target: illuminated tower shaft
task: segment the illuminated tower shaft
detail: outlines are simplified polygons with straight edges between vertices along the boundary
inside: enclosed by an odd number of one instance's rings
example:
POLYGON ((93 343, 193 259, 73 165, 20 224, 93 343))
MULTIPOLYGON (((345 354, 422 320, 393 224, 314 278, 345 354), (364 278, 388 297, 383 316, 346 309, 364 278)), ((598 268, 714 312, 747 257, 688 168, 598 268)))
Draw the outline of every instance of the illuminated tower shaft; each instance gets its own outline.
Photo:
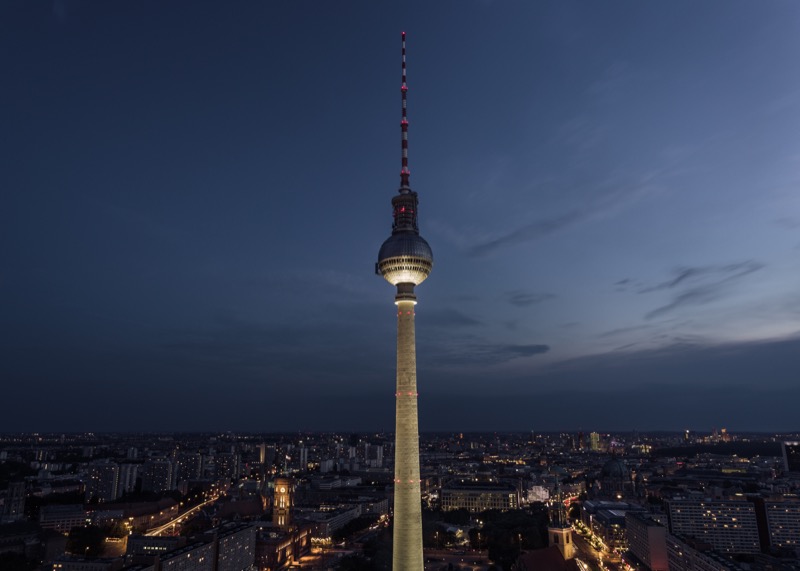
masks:
POLYGON ((414 288, 428 277, 434 263, 430 245, 419 235, 417 221, 418 194, 411 190, 409 183, 410 172, 408 168, 408 123, 406 109, 407 90, 405 56, 405 34, 402 35, 402 57, 401 182, 399 192, 392 199, 393 219, 392 234, 380 247, 376 272, 398 289, 395 298, 398 320, 397 343, 396 416, 395 450, 393 565, 393 571, 424 571, 423 559, 419 453, 419 443, 414 312, 416 301, 414 288))
POLYGON ((393 571, 421 571, 423 566, 419 444, 414 313, 415 301, 406 299, 397 301, 398 314, 397 345, 397 373, 395 452, 393 571))

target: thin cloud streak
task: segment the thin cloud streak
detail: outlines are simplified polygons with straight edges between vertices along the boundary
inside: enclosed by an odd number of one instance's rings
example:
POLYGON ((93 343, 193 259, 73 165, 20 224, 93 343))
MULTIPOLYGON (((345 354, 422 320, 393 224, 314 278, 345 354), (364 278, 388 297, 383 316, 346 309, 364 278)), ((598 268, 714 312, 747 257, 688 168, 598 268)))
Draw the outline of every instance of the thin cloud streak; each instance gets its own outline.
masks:
POLYGON ((472 256, 483 256, 505 247, 539 240, 565 229, 590 220, 611 214, 621 207, 639 200, 645 195, 653 191, 653 181, 659 176, 663 176, 663 172, 645 174, 636 184, 621 185, 618 180, 609 180, 603 185, 605 192, 597 192, 598 199, 588 200, 582 205, 557 215, 535 221, 517 228, 500 236, 475 244, 469 248, 468 253, 472 256))
POLYGON ((707 304, 717 300, 724 296, 728 287, 734 282, 765 267, 762 263, 749 260, 744 262, 720 266, 691 267, 678 270, 675 277, 658 285, 641 289, 638 293, 648 293, 672 288, 689 283, 701 282, 710 278, 712 281, 695 285, 675 295, 670 302, 647 313, 644 318, 649 320, 686 306, 694 306, 707 304))
POLYGON ((719 266, 714 266, 686 267, 675 270, 675 277, 654 286, 644 287, 637 292, 641 294, 666 289, 670 289, 679 285, 685 282, 696 282, 710 276, 724 276, 724 280, 737 278, 764 268, 763 264, 752 260, 719 266))
POLYGON ((509 304, 519 307, 526 307, 556 298, 556 295, 551 293, 537 293, 527 292, 519 290, 505 292, 504 298, 509 304))
POLYGON ((453 345, 443 345, 435 347, 419 347, 420 354, 430 353, 430 357, 425 357, 425 361, 433 368, 470 366, 471 367, 492 366, 520 358, 530 357, 546 353, 551 349, 548 345, 540 344, 499 344, 470 342, 453 345))
POLYGON ((427 310, 422 318, 426 326, 440 328, 463 327, 471 327, 483 325, 481 322, 457 310, 450 308, 445 308, 441 309, 435 309, 427 310))

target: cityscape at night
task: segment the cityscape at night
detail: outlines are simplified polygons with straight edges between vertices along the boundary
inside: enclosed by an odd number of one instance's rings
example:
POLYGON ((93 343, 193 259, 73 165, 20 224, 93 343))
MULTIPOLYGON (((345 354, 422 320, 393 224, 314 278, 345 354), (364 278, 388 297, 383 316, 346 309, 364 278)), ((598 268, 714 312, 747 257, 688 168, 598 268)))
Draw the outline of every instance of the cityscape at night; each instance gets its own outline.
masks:
POLYGON ((540 0, 215 2, 195 1, 6 0, 0 3, 1 137, 0 282, 0 571, 800 571, 800 106, 800 4, 784 0, 633 1, 540 0))

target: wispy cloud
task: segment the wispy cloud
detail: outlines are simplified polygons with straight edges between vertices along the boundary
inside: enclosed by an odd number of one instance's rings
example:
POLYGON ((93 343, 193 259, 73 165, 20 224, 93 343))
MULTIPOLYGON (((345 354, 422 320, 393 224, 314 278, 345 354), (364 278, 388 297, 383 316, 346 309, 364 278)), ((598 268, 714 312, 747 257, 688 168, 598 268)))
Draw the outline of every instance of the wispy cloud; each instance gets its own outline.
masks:
POLYGON ((505 301, 517 307, 525 307, 540 303, 555 298, 557 295, 550 293, 541 293, 527 292, 519 290, 506 292, 504 296, 505 301))
POLYGON ((619 280, 613 284, 615 291, 619 292, 623 292, 631 290, 631 289, 638 290, 644 287, 642 283, 632 278, 626 278, 619 280))
POLYGON ((591 213, 585 209, 577 209, 546 219, 539 220, 518 228, 496 238, 491 239, 473 246, 470 250, 470 254, 474 256, 484 255, 508 245, 512 245, 537 240, 554 233, 561 229, 575 224, 589 217, 591 213))
POLYGON ((595 118, 590 118, 586 116, 576 116, 563 123, 558 130, 555 137, 555 143, 565 145, 577 151, 589 151, 601 145, 608 136, 608 128, 604 123, 600 122, 595 118))
MULTIPOLYGON (((551 349, 548 345, 540 344, 498 344, 472 342, 436 347, 428 361, 433 366, 451 367, 456 366, 488 366, 495 365, 519 358, 529 357, 546 353, 551 349)), ((421 347, 420 352, 431 350, 421 347)))
POLYGON ((682 284, 694 283, 710 279, 727 280, 743 276, 763 268, 763 264, 750 260, 733 264, 721 265, 713 265, 693 267, 682 267, 674 270, 674 276, 663 282, 653 286, 646 286, 641 288, 637 293, 647 293, 660 290, 670 289, 682 284))
POLYGON ((597 335, 598 338, 603 338, 612 337, 624 334, 650 329, 654 326, 650 325, 637 325, 635 326, 621 327, 603 332, 597 335))
POLYGON ((651 311, 644 316, 649 320, 685 306, 693 306, 706 304, 716 300, 723 296, 730 285, 740 279, 763 268, 764 264, 751 260, 732 264, 677 268, 671 278, 656 285, 643 287, 637 292, 642 294, 665 290, 673 290, 677 292, 669 302, 651 311))
POLYGON ((655 179, 664 173, 651 172, 640 177, 634 183, 620 184, 619 177, 607 181, 585 201, 579 206, 565 212, 530 222, 497 236, 479 241, 471 246, 468 251, 473 256, 485 255, 502 248, 538 240, 583 222, 609 215, 625 205, 636 201, 653 190, 655 179))
POLYGON ((449 328, 454 327, 469 327, 478 326, 483 323, 457 310, 449 308, 443 309, 435 309, 426 311, 422 318, 427 326, 428 325, 435 327, 449 328))

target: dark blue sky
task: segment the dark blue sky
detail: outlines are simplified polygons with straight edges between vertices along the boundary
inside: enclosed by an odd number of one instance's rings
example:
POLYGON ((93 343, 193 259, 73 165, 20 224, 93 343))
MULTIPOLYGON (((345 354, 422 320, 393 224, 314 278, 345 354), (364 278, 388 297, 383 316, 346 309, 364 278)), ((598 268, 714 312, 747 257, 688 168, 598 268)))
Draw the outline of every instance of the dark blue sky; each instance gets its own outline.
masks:
POLYGON ((0 326, 4 409, 0 430, 234 429, 238 430, 391 429, 393 425, 395 324, 392 288, 372 273, 378 249, 391 230, 390 200, 399 183, 399 32, 408 32, 411 184, 420 195, 420 226, 437 259, 432 277, 418 289, 417 329, 422 430, 579 429, 798 429, 800 330, 800 4, 792 1, 551 2, 268 2, 17 0, 0 3, 1 124, 0 326))

